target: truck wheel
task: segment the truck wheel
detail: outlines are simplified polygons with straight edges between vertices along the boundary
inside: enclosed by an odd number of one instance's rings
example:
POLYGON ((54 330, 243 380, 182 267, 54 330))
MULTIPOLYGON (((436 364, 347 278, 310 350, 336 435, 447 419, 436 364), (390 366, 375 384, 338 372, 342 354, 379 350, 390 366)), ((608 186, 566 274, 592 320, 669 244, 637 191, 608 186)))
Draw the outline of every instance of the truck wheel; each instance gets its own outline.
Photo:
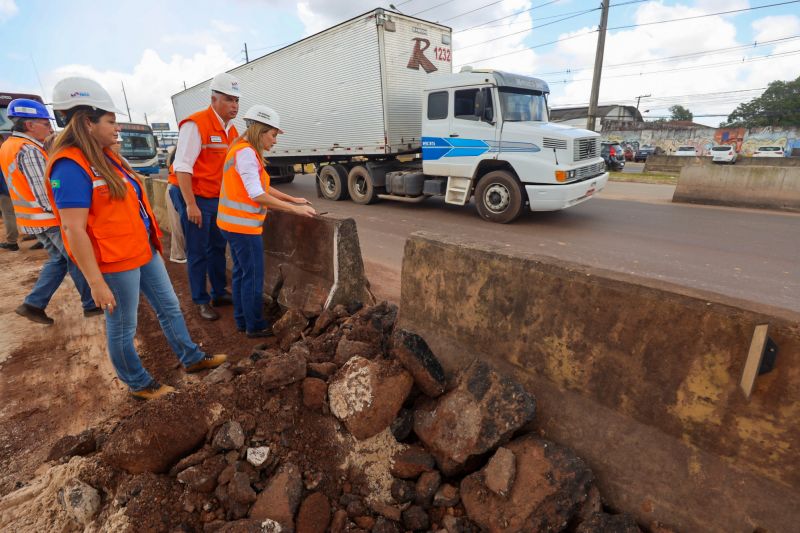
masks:
POLYGON ((348 177, 348 190, 351 198, 355 203, 362 204, 369 204, 374 202, 377 198, 377 194, 369 171, 364 165, 356 165, 350 171, 348 177))
POLYGON ((503 224, 511 222, 520 216, 523 210, 525 196, 521 185, 514 175, 506 171, 500 170, 488 173, 479 180, 475 193, 475 199, 479 215, 483 218, 490 221, 503 224))
POLYGON ((343 165, 327 165, 322 167, 319 173, 318 178, 320 187, 320 191, 323 197, 329 200, 338 201, 348 198, 347 184, 347 172, 343 165))

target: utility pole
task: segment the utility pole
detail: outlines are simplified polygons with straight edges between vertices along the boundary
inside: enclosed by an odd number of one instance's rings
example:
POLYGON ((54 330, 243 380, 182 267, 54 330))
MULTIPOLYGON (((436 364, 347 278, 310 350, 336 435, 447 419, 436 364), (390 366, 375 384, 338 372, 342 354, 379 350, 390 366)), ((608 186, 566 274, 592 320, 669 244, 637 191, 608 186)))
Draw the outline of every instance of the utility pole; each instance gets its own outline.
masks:
POLYGON ((124 82, 121 82, 122 86, 123 94, 126 105, 127 113, 129 121, 130 122, 132 122, 131 116, 126 94, 124 86, 124 82))
POLYGON ((146 113, 144 113, 145 123, 147 125, 149 125, 148 118, 146 113))
POLYGON ((653 95, 649 94, 645 94, 647 95, 641 95, 637 96, 637 100, 636 109, 638 111, 640 103, 640 99, 643 98, 650 97, 653 95))
POLYGON ((596 119, 602 68, 606 32, 609 7, 609 0, 603 0, 602 5, 601 20, 599 30, 596 53, 588 116, 587 123, 587 129, 594 131, 596 119))
POLYGON ((245 41, 244 46, 244 51, 246 63, 249 63, 249 58, 248 53, 247 44, 245 41))

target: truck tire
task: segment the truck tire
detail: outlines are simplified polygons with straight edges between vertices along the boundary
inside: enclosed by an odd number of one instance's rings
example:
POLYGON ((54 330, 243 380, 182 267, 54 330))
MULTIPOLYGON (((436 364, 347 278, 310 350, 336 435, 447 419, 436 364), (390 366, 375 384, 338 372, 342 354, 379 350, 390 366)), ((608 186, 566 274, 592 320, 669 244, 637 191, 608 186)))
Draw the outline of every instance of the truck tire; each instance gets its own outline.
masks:
POLYGON ((475 200, 478 212, 481 217, 489 221, 503 224, 512 222, 520 216, 525 206, 525 193, 518 179, 512 174, 503 170, 499 170, 488 173, 479 180, 475 193, 475 200))
POLYGON ((322 197, 329 200, 337 201, 347 199, 348 195, 347 184, 347 170, 341 165, 336 164, 334 165, 326 165, 321 168, 318 177, 319 184, 322 197))
POLYGON ((372 178, 368 169, 362 165, 356 165, 350 171, 348 177, 348 190, 351 198, 355 203, 362 204, 371 204, 377 200, 377 193, 372 178))

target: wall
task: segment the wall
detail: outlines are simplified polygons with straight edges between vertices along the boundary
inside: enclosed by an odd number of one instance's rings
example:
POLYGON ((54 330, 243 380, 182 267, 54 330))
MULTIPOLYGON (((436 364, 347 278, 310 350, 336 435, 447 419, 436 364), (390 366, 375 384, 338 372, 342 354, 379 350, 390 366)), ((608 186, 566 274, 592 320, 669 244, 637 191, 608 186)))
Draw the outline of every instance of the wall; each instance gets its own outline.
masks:
POLYGON ((604 139, 623 143, 636 141, 643 145, 653 145, 662 149, 667 154, 672 153, 679 146, 694 146, 699 155, 707 155, 713 145, 735 143, 741 155, 750 156, 759 146, 772 145, 780 146, 790 152, 794 148, 800 149, 800 128, 778 129, 769 127, 748 129, 740 128, 721 128, 717 129, 700 126, 696 127, 673 127, 668 124, 658 124, 650 122, 632 123, 604 120, 601 134, 604 139))
POLYGON ((407 241, 402 270, 401 325, 423 336, 449 372, 467 365, 476 356, 490 361, 523 383, 537 398, 537 429, 549 438, 573 447, 592 467, 605 500, 611 507, 633 513, 643 525, 658 520, 681 531, 750 533, 760 527, 768 531, 796 531, 800 494, 800 315, 714 295, 529 254, 506 252, 502 247, 417 232, 407 241), (753 395, 747 400, 738 385, 756 324, 770 323, 770 335, 780 346, 775 370, 758 378, 753 395))

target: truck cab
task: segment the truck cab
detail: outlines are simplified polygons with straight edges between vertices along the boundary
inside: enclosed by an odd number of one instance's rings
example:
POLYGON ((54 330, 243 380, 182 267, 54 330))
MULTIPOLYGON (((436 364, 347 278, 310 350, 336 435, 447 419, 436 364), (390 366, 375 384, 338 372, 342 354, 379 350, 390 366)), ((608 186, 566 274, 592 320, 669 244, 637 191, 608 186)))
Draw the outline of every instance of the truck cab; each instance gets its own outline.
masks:
MULTIPOLYGON (((608 179, 600 149, 600 136, 596 132, 548 123, 548 84, 540 79, 497 71, 468 69, 458 73, 432 78, 424 95, 422 115, 422 158, 425 181, 440 179, 445 189, 445 202, 464 206, 474 194, 480 216, 488 220, 503 223, 514 221, 526 207, 532 211, 553 211, 579 204, 604 188, 608 179)), ((436 189, 426 184, 425 191, 436 189)))

